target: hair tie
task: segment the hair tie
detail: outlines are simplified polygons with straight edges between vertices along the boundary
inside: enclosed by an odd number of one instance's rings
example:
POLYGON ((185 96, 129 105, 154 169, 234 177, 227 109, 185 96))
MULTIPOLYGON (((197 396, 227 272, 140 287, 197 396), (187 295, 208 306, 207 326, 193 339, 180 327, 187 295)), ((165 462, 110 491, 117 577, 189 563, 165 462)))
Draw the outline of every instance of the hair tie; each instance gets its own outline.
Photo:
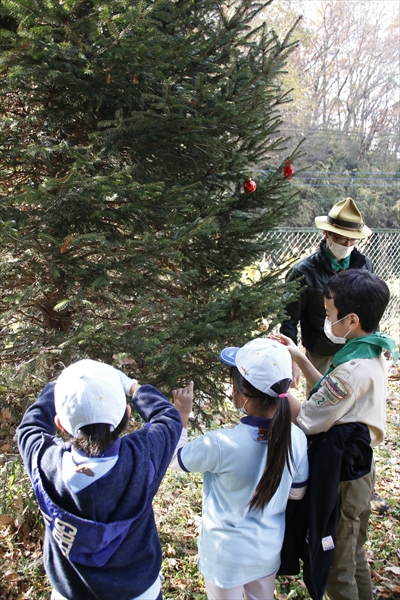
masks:
POLYGON ((288 397, 288 394, 286 393, 282 393, 284 394, 280 394, 279 393, 278 398, 288 397))

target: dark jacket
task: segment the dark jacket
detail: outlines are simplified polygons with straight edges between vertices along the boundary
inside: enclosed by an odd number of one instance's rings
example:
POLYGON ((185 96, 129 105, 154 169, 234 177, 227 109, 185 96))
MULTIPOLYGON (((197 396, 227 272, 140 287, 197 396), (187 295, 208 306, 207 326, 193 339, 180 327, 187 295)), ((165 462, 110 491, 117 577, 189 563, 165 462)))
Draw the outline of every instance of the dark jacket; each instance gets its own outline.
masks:
MULTIPOLYGON (((27 470, 37 491, 39 504, 45 496, 48 508, 58 511, 58 507, 64 511, 58 513, 65 539, 70 537, 71 527, 66 532, 65 511, 80 519, 88 542, 79 544, 81 551, 89 547, 105 524, 108 528, 101 540, 109 542, 114 529, 128 525, 121 538, 112 539, 113 552, 104 565, 102 550, 97 558, 97 566, 91 565, 87 557, 77 556, 77 560, 69 560, 65 545, 60 548, 55 539, 59 531, 50 530, 48 512, 44 516, 46 524, 44 543, 44 565, 51 584, 60 594, 72 600, 107 600, 114 598, 129 600, 145 592, 158 577, 162 560, 162 552, 151 504, 172 457, 182 429, 182 423, 178 411, 157 389, 149 385, 142 385, 132 397, 133 405, 147 423, 144 427, 117 440, 118 459, 110 471, 77 493, 73 493, 63 480, 63 456, 71 451, 71 445, 54 435, 54 383, 49 383, 44 389, 35 403, 27 410, 17 431, 19 448, 27 470)), ((70 554, 74 551, 75 539, 70 554)))
MULTIPOLYGON (((322 356, 332 356, 343 346, 332 343, 324 334, 325 309, 323 299, 323 289, 328 280, 335 274, 330 265, 324 249, 327 240, 323 239, 320 244, 318 251, 302 260, 288 271, 286 278, 288 282, 299 279, 301 286, 306 286, 301 292, 297 300, 287 305, 285 311, 290 318, 281 325, 280 332, 290 338, 297 344, 297 325, 300 320, 301 338, 303 346, 312 353, 322 356)), ((355 248, 350 255, 350 263, 349 268, 366 270, 373 272, 372 262, 355 248)))
POLYGON ((312 600, 322 600, 326 587, 333 558, 334 549, 324 550, 321 541, 330 536, 335 544, 336 538, 336 526, 338 514, 338 490, 340 481, 354 480, 364 476, 370 472, 373 452, 370 443, 370 434, 367 426, 360 423, 335 424, 330 430, 308 437, 309 477, 306 495, 301 501, 288 501, 286 513, 286 531, 281 556, 281 565, 278 575, 297 575, 300 570, 299 557, 303 560, 303 578, 312 600))

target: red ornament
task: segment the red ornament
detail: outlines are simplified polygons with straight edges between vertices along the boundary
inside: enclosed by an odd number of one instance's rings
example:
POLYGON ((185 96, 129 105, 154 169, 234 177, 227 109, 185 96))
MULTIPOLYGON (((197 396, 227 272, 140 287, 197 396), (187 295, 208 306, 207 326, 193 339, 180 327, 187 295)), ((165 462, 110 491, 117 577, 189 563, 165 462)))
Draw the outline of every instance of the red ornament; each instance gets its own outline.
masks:
POLYGON ((290 181, 292 178, 292 174, 293 176, 294 171, 291 164, 289 160, 287 160, 285 166, 283 170, 283 176, 288 178, 290 181))
POLYGON ((255 182, 250 178, 244 183, 243 187, 245 191, 245 192, 250 193, 254 192, 256 190, 257 186, 255 182))

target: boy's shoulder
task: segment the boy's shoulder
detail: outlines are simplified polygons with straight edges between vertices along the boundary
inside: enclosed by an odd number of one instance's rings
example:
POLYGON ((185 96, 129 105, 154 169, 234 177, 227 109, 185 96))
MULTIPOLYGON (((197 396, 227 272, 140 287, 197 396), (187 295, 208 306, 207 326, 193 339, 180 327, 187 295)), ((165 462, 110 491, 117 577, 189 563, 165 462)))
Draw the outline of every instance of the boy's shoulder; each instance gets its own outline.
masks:
POLYGON ((354 358, 336 367, 327 375, 322 384, 325 392, 329 397, 328 399, 334 404, 351 396, 356 397, 364 392, 373 385, 376 391, 380 389, 380 384, 385 384, 387 377, 387 371, 386 362, 382 356, 374 358, 354 358))
POLYGON ((382 378, 383 379, 387 377, 387 370, 386 361, 381 353, 380 357, 360 358, 353 358, 335 367, 327 377, 339 377, 343 380, 346 379, 353 383, 362 380, 362 381, 369 380, 374 377, 382 378))
POLYGON ((334 424, 362 422, 370 428, 379 430, 379 435, 373 433, 373 441, 382 437, 381 433, 384 428, 384 419, 387 387, 386 360, 382 357, 359 359, 351 359, 333 369, 324 379, 319 387, 301 407, 297 422, 306 434, 310 435, 329 430, 334 424))

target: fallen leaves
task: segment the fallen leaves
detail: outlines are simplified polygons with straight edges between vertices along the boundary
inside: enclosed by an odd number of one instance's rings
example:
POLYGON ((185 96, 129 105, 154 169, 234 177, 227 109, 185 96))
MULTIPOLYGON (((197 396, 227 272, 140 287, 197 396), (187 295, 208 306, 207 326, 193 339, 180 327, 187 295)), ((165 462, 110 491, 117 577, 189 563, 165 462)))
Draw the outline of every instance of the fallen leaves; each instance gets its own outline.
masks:
POLYGON ((390 503, 390 510, 383 514, 372 513, 369 524, 367 557, 370 565, 374 591, 374 598, 381 599, 386 598, 393 600, 400 597, 400 550, 399 546, 400 530, 400 464, 399 460, 400 438, 399 418, 398 411, 400 382, 389 381, 387 408, 387 430, 384 442, 374 450, 374 454, 377 467, 377 479, 375 491, 390 503))
POLYGON ((41 539, 35 531, 31 532, 27 524, 24 525, 24 532, 17 531, 12 516, 2 515, 0 525, 0 600, 11 599, 23 600, 29 598, 33 600, 37 598, 48 598, 50 589, 44 574, 42 563, 42 548, 41 539), (35 595, 35 588, 32 579, 37 579, 39 594, 35 595), (30 571, 26 570, 29 565, 30 571))
MULTIPOLYGON (((23 473, 12 437, 14 433, 12 416, 8 408, 0 410, 0 490, 0 600, 49 600, 50 588, 43 570, 42 557, 42 533, 37 506, 32 497, 29 480, 24 478, 23 473)), ((203 580, 197 568, 197 540, 201 524, 202 478, 196 474, 180 474, 168 472, 155 499, 155 514, 164 554, 163 571, 165 578, 163 589, 164 597, 170 600, 207 600, 203 580)), ((374 451, 377 467, 377 479, 375 490, 390 503, 390 510, 383 514, 373 513, 369 525, 369 537, 366 553, 372 576, 375 600, 391 600, 400 599, 400 550, 398 541, 400 537, 400 425, 399 421, 400 381, 392 381, 389 385, 387 408, 387 433, 383 444, 374 451)), ((276 600, 295 600, 309 597, 301 577, 288 577, 277 584, 276 600)), ((130 365, 132 360, 129 356, 119 357, 119 364, 130 365)), ((131 423, 132 428, 140 427, 141 423, 131 423)), ((221 425, 226 422, 221 412, 221 425)))

